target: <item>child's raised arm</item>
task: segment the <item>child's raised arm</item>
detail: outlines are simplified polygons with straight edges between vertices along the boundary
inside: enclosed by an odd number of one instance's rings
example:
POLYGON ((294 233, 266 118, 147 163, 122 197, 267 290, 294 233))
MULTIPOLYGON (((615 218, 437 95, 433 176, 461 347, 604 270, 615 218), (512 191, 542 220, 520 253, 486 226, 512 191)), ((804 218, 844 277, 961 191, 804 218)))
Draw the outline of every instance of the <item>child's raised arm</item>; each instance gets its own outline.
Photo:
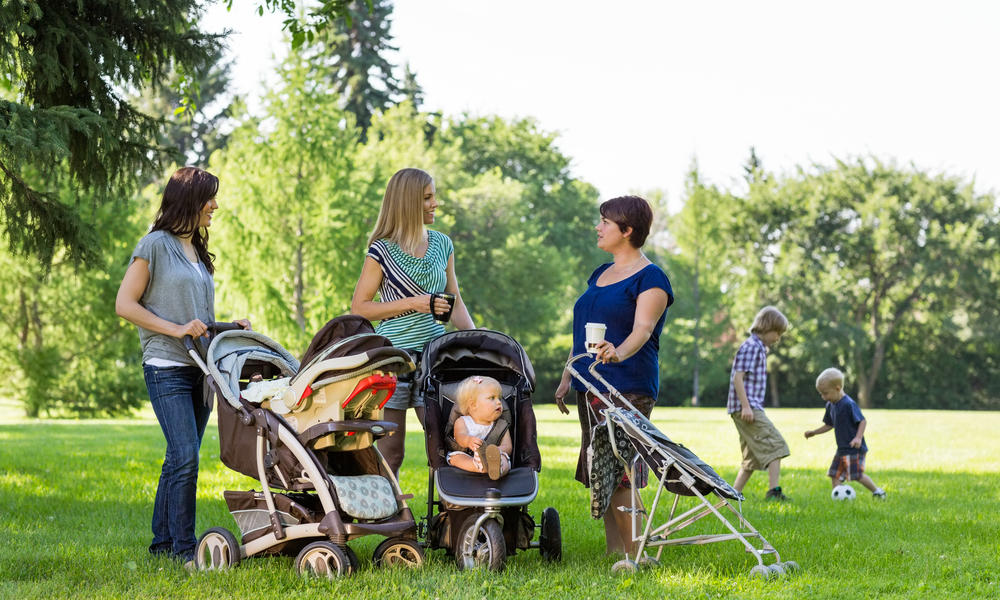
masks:
POLYGON ((820 434, 825 433, 833 429, 833 427, 829 425, 824 424, 824 425, 814 430, 810 430, 805 432, 805 437, 807 439, 820 434))
POLYGON ((473 451, 477 451, 483 442, 483 440, 477 437, 469 435, 464 419, 458 419, 455 424, 455 440, 462 448, 467 448, 473 451))

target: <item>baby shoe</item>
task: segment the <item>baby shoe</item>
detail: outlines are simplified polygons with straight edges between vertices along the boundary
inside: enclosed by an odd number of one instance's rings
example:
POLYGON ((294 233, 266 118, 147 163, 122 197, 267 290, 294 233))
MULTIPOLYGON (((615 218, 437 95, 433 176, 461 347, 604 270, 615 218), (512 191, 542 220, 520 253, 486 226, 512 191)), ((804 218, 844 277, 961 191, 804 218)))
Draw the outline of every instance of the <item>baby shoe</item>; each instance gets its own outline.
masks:
POLYGON ((500 478, 501 474, 502 462, 501 453, 499 449, 495 444, 487 446, 483 455, 483 462, 486 467, 487 472, 491 480, 496 480, 500 478))

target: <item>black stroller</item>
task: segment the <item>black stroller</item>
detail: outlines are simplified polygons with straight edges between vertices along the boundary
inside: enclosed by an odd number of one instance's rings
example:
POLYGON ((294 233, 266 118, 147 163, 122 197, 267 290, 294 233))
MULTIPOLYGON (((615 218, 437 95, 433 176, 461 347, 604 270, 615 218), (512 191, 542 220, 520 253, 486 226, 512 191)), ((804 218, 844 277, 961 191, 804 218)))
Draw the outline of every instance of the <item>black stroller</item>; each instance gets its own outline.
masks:
POLYGON ((423 563, 424 552, 417 542, 417 524, 397 482, 374 445, 375 440, 394 431, 396 425, 381 420, 383 406, 395 388, 396 374, 409 372, 416 368, 406 352, 393 347, 388 339, 375 334, 370 322, 356 315, 333 319, 316 335, 303 360, 304 368, 280 345, 259 333, 232 329, 229 324, 219 324, 215 329, 228 329, 213 340, 204 363, 187 337, 189 352, 206 373, 208 383, 218 396, 218 423, 222 462, 229 468, 259 481, 261 491, 225 491, 225 501, 242 534, 240 541, 225 527, 211 527, 198 540, 195 561, 197 568, 205 570, 230 568, 249 556, 296 555, 296 571, 332 578, 357 572, 359 560, 347 542, 364 535, 378 535, 386 538, 374 551, 375 564, 417 566, 423 563))
POLYGON ((538 474, 541 464, 537 441, 536 424, 530 396, 534 386, 534 371, 522 347, 510 337, 502 333, 481 329, 448 333, 431 341, 426 348, 422 360, 421 379, 426 401, 425 423, 426 449, 430 467, 427 516, 422 528, 429 549, 445 549, 454 556, 460 569, 484 567, 494 570, 502 569, 507 554, 536 547, 547 560, 560 560, 562 551, 559 515, 555 508, 545 508, 538 527, 526 508, 538 494, 538 474), (446 460, 458 413, 455 394, 461 381, 472 375, 490 376, 501 383, 504 408, 502 418, 509 426, 513 448, 511 471, 495 482, 483 474, 465 471, 449 465, 446 460), (533 541, 536 527, 540 529, 538 541, 533 541))

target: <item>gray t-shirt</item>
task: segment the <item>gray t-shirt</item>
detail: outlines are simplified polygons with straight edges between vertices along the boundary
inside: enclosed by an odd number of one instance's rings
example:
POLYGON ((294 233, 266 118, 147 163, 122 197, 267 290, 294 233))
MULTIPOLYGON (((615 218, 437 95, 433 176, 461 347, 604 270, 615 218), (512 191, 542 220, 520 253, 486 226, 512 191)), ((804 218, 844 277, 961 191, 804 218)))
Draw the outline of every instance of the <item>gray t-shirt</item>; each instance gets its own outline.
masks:
MULTIPOLYGON (((214 304, 214 279, 202 265, 190 262, 185 254, 181 241, 170 233, 161 230, 149 233, 139 241, 131 257, 129 265, 137 258, 148 261, 150 277, 147 287, 139 302, 145 308, 162 319, 178 324, 185 324, 195 318, 207 323, 215 321, 214 304)), ((194 366, 194 362, 185 350, 181 339, 138 327, 144 363, 152 359, 162 359, 194 366)), ((207 338, 198 338, 196 345, 204 358, 209 344, 207 338)))

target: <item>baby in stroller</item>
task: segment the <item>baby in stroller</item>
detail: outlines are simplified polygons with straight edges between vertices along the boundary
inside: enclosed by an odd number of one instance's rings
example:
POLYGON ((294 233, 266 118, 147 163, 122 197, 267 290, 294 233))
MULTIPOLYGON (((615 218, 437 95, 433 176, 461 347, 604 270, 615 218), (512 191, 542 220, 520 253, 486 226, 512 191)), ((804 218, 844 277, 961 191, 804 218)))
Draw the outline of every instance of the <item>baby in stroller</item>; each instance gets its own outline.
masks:
POLYGON ((502 570, 507 556, 521 550, 538 549, 547 560, 560 560, 562 551, 559 515, 554 507, 545 508, 538 526, 527 509, 538 493, 538 472, 542 466, 531 399, 535 377, 532 365, 522 347, 510 337, 500 332, 479 329, 447 333, 429 342, 423 354, 420 379, 426 400, 425 424, 427 457, 431 466, 428 493, 428 510, 422 531, 429 549, 444 549, 454 556, 460 569, 481 568, 502 570), (467 401, 480 393, 486 394, 484 407, 493 402, 493 414, 486 418, 463 414, 459 407, 464 396, 467 401), (465 454, 462 444, 479 448, 486 472, 496 468, 492 479, 475 465, 476 458, 465 454), (469 436, 468 415, 474 423, 492 423, 485 437, 469 436), (467 437, 479 437, 483 442, 468 441, 467 437), (463 425, 466 429, 461 442, 458 438, 463 425))
POLYGON ((488 474, 491 480, 496 480, 510 471, 510 457, 513 447, 509 431, 509 423, 501 418, 503 413, 502 388, 497 379, 477 375, 465 379, 460 385, 457 392, 457 405, 462 416, 454 422, 454 441, 459 450, 452 450, 448 456, 448 463, 463 470, 488 474))

